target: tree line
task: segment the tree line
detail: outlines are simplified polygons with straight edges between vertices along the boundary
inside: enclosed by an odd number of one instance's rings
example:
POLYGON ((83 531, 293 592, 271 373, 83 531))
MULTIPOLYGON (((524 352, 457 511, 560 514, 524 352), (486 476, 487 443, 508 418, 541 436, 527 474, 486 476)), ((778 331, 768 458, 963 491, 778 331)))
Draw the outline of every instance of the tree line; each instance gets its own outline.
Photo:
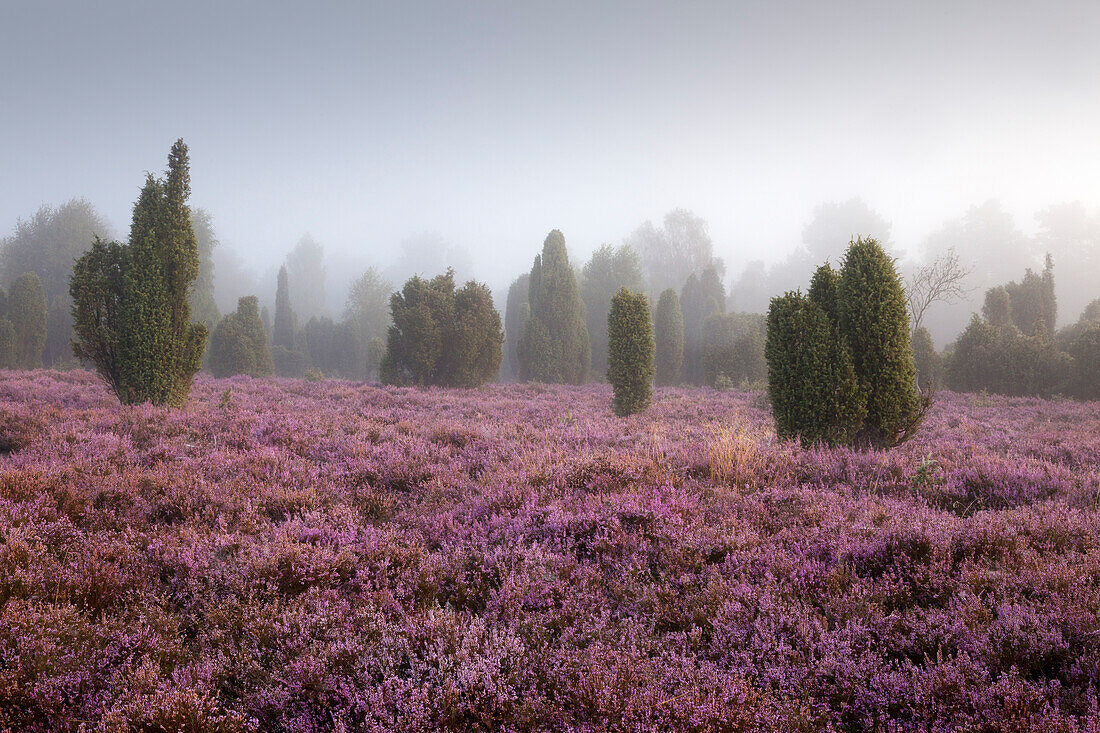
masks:
MULTIPOLYGON (((605 377, 614 384, 611 346, 618 293, 644 294, 654 350, 653 373, 657 385, 764 386, 770 371, 766 356, 768 316, 729 310, 736 297, 723 286, 724 263, 714 256, 704 221, 684 211, 673 211, 659 228, 647 223, 619 247, 602 245, 581 268, 570 263, 563 233, 551 231, 528 272, 515 279, 508 291, 502 318, 486 285, 471 280, 459 287, 452 270, 430 279, 413 276, 397 291, 377 270, 369 269, 352 285, 340 320, 325 316, 321 248, 307 236, 288 255, 276 278, 273 316, 255 295, 240 297, 235 311, 220 315, 213 291, 212 253, 217 245, 209 215, 185 204, 190 191, 185 145, 176 142, 164 178, 148 177, 135 208, 128 242, 107 241, 105 225, 86 202, 74 201, 56 209, 44 207, 0 246, 0 268, 6 276, 27 267, 0 296, 0 367, 65 366, 59 342, 74 341, 78 358, 101 369, 119 393, 178 403, 178 382, 187 382, 199 364, 216 375, 336 376, 416 385, 471 386, 500 378, 578 384, 605 377), (80 255, 67 283, 64 258, 80 255)), ((1089 305, 1076 323, 1057 331, 1053 265, 1049 256, 1044 270, 988 289, 981 311, 947 350, 938 353, 921 318, 938 301, 965 300, 964 270, 952 250, 910 277, 901 291, 913 323, 910 339, 919 386, 1020 394, 1095 396, 1100 305, 1089 305)), ((807 228, 806 241, 834 239, 827 210, 807 228)), ((870 216, 869 227, 883 227, 870 216)))

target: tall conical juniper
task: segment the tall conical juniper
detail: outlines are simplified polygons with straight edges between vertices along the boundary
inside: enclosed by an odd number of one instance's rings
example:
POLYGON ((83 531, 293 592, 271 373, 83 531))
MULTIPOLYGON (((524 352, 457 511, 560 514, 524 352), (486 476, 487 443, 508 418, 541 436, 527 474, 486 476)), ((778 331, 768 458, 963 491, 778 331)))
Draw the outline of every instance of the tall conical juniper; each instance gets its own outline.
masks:
POLYGON ((554 230, 546 237, 540 257, 536 257, 529 279, 529 301, 530 311, 518 349, 522 379, 554 383, 583 384, 588 380, 591 364, 591 347, 585 319, 585 306, 579 294, 575 276, 569 262, 563 235, 559 230, 554 230))
POLYGON ((190 193, 188 150, 181 138, 170 149, 167 177, 161 180, 148 175, 133 212, 129 243, 95 241, 91 249, 76 262, 70 283, 76 339, 73 343, 74 355, 92 364, 123 403, 150 402, 154 404, 180 406, 186 401, 194 375, 200 367, 206 339, 205 326, 191 322, 188 291, 199 270, 198 249, 186 201, 190 193))

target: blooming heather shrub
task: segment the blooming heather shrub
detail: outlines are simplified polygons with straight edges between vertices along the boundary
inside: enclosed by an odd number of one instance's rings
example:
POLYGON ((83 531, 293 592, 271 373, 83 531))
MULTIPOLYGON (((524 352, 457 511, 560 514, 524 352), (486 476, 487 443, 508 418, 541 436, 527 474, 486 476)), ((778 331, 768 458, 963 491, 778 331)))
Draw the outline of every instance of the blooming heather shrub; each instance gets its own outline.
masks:
POLYGON ((1094 733, 1100 725, 1100 404, 989 396, 978 406, 966 395, 944 392, 913 439, 889 453, 778 442, 768 414, 747 393, 666 389, 662 400, 628 422, 607 411, 610 386, 489 385, 477 393, 293 380, 197 379, 187 411, 119 405, 90 373, 33 371, 0 375, 0 423, 19 435, 19 449, 0 458, 0 730, 368 731, 420 730, 1055 731, 1094 733))

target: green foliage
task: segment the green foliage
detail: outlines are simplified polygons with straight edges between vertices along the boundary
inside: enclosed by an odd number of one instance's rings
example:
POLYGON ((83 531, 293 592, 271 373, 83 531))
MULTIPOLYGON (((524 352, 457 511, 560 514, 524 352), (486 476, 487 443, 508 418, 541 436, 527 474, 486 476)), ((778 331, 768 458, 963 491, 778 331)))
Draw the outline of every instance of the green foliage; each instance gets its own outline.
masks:
POLYGON ((985 319, 992 325, 999 328, 1006 327, 1012 324, 1011 302, 1008 290, 1003 285, 988 289, 986 293, 982 310, 985 319))
POLYGON ((350 327, 353 344, 355 350, 354 363, 347 371, 349 375, 362 379, 376 376, 381 354, 371 354, 371 343, 380 340, 384 347, 384 340, 390 323, 389 300, 394 288, 374 267, 367 269, 352 285, 345 304, 344 321, 350 327))
POLYGON ((916 389, 916 376, 908 326, 908 313, 903 289, 892 260, 875 240, 858 238, 850 243, 839 274, 825 263, 814 273, 808 297, 796 292, 774 299, 769 310, 765 351, 777 433, 781 438, 800 437, 803 443, 851 444, 889 448, 911 437, 927 409, 928 401, 916 389))
POLYGON ((669 288, 661 293, 656 309, 654 328, 656 344, 656 380, 658 385, 671 385, 678 384, 684 355, 684 322, 679 300, 675 290, 669 288))
POLYGON ((45 292, 37 273, 29 272, 20 276, 13 282, 8 300, 7 308, 8 318, 14 329, 14 361, 16 368, 25 369, 39 368, 43 365, 42 356, 45 348, 47 335, 47 309, 45 292))
POLYGON ((302 378, 310 366, 308 354, 296 348, 290 349, 280 345, 273 345, 270 350, 276 375, 281 377, 296 378, 302 378))
POLYGON ((373 338, 368 344, 366 352, 366 379, 380 380, 380 370, 381 364, 386 352, 386 343, 385 339, 379 338, 373 338))
POLYGON ((428 281, 415 275, 406 282, 402 290, 391 297, 391 314, 393 322, 389 329, 387 347, 380 368, 383 382, 401 384, 473 387, 494 379, 499 372, 502 355, 503 334, 499 317, 487 286, 472 281, 456 292, 453 269, 428 281))
POLYGON ((187 146, 179 139, 171 148, 166 179, 148 177, 133 211, 130 239, 127 244, 98 241, 75 264, 70 284, 75 334, 74 355, 93 365, 123 403, 151 402, 158 405, 180 406, 185 402, 201 360, 207 333, 205 327, 191 322, 188 292, 199 271, 199 255, 186 201, 191 193, 187 146))
POLYGON ((519 379, 521 368, 518 353, 518 345, 522 337, 526 323, 530 315, 530 306, 528 302, 529 284, 530 277, 528 273, 523 273, 509 287, 506 300, 505 323, 505 342, 504 347, 506 355, 505 363, 508 373, 507 377, 514 381, 519 379))
POLYGON ((1018 396, 1049 396, 1065 390, 1072 371, 1072 364, 1068 355, 1058 350, 1054 342, 1042 332, 1033 336, 1026 335, 1014 326, 998 327, 976 316, 956 341, 946 365, 946 383, 956 391, 973 391, 984 390, 998 394, 1018 396))
POLYGON ((652 383, 654 376, 655 345, 648 301, 644 293, 640 292, 633 293, 624 287, 611 300, 607 322, 609 362, 607 376, 613 387, 613 408, 617 416, 626 416, 644 411, 650 403, 652 396, 652 383))
POLYGON ((290 298, 287 268, 283 264, 278 272, 275 302, 275 313, 272 334, 272 342, 273 346, 281 347, 289 351, 294 349, 294 335, 297 328, 296 316, 290 305, 290 298))
POLYGON ((529 277, 529 296, 530 313, 518 349, 521 379, 553 383, 583 384, 588 380, 591 364, 591 350, 584 303, 579 296, 575 275, 569 263, 564 238, 560 231, 554 230, 546 237, 541 255, 536 258, 529 277))
POLYGON ((991 288, 986 292, 982 318, 975 316, 956 341, 946 362, 945 375, 948 386, 959 391, 985 390, 994 393, 1017 396, 1050 396, 1062 393, 1082 394, 1081 367, 1071 355, 1080 336, 1089 327, 1085 318, 1054 336, 1051 327, 1056 317, 1052 260, 1048 254, 1044 271, 1040 274, 1027 270, 1022 280, 991 288))
POLYGON ((912 344, 914 363, 917 374, 918 385, 925 390, 935 390, 943 385, 944 375, 944 366, 942 357, 936 350, 930 333, 925 327, 920 327, 913 333, 912 344))
POLYGON ((0 242, 0 281, 10 285, 20 274, 35 272, 41 280, 47 305, 46 341, 43 357, 46 366, 59 367, 72 358, 70 344, 73 335, 71 310, 72 305, 68 289, 75 259, 88 250, 95 236, 107 237, 110 229, 88 201, 74 199, 57 207, 43 206, 27 220, 19 220, 12 235, 0 242))
POLYGON ((607 326, 611 300, 620 288, 636 291, 644 290, 644 283, 638 254, 628 244, 617 247, 605 244, 595 251, 589 261, 584 265, 579 286, 580 294, 586 309, 586 323, 591 345, 592 371, 599 376, 606 373, 608 365, 608 335, 607 326))
POLYGON ((1070 347, 1074 369, 1072 388, 1074 395, 1082 399, 1093 400, 1100 400, 1100 320, 1089 324, 1079 335, 1070 347))
POLYGON ((782 439, 799 439, 806 446, 819 442, 831 445, 852 443, 862 429, 866 415, 866 394, 859 384, 847 344, 823 309, 799 292, 789 292, 772 300, 768 313, 765 352, 768 369, 769 394, 778 437, 782 439))
POLYGON ((702 384, 706 381, 703 361, 704 339, 704 323, 709 316, 725 313, 725 292, 715 265, 710 265, 698 278, 694 273, 689 276, 682 289, 680 300, 684 325, 683 370, 683 378, 691 384, 702 384))
POLYGON ((358 334, 353 324, 347 321, 337 323, 327 316, 311 318, 303 330, 302 335, 310 364, 328 375, 353 375, 362 379, 366 364, 365 348, 358 343, 358 334))
POLYGON ((1009 300, 1012 323, 1024 334, 1030 336, 1050 336, 1056 323, 1057 312, 1053 276, 1053 261, 1049 253, 1046 257, 1044 271, 1038 275, 1028 268, 1022 281, 1008 283, 1004 286, 1009 300))
POLYGON ((839 332, 850 348, 855 372, 861 388, 867 396, 867 414, 860 441, 876 447, 891 447, 909 438, 922 419, 926 406, 916 387, 916 374, 910 339, 908 310, 903 287, 892 260, 874 239, 858 238, 849 245, 840 274, 838 292, 839 332))
POLYGON ((10 321, 6 316, 0 316, 0 369, 10 369, 15 368, 16 364, 15 353, 15 347, 16 335, 15 330, 10 321))
POLYGON ((499 376, 503 356, 502 345, 504 338, 500 316, 494 305, 491 293, 486 285, 471 281, 455 293, 455 315, 449 351, 452 360, 447 381, 450 385, 462 387, 475 387, 494 380, 499 376))
POLYGON ((840 274, 831 268, 830 264, 826 263, 818 268, 813 275, 808 293, 809 300, 820 308, 833 323, 839 323, 839 304, 840 274))
POLYGON ((194 319, 212 331, 221 316, 214 297, 214 275, 213 252, 219 243, 215 234, 211 215, 200 207, 191 210, 191 223, 195 236, 199 257, 199 265, 198 274, 189 294, 189 302, 194 319))
POLYGON ((715 388, 723 378, 733 384, 753 383, 765 379, 767 375, 767 364, 765 358, 766 318, 759 314, 714 314, 704 322, 703 364, 706 384, 715 388))
POLYGON ((271 376, 274 372, 274 364, 267 344, 266 335, 258 309, 258 300, 255 295, 239 298, 237 310, 221 319, 212 334, 211 341, 210 368, 215 377, 226 377, 238 374, 245 374, 255 377, 271 376))

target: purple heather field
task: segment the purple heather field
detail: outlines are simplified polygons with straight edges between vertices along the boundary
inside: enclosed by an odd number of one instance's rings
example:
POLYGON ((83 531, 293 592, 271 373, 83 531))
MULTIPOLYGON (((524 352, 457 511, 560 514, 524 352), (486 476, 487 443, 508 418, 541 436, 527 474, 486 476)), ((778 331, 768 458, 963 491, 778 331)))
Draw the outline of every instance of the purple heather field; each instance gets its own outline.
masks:
POLYGON ((89 372, 0 372, 0 731, 439 731, 1100 731, 1100 404, 942 393, 917 438, 890 453, 803 448, 776 442, 764 399, 754 393, 660 389, 648 413, 623 420, 612 416, 609 388, 499 385, 471 391, 385 388, 348 382, 198 378, 186 410, 121 406, 89 372))

